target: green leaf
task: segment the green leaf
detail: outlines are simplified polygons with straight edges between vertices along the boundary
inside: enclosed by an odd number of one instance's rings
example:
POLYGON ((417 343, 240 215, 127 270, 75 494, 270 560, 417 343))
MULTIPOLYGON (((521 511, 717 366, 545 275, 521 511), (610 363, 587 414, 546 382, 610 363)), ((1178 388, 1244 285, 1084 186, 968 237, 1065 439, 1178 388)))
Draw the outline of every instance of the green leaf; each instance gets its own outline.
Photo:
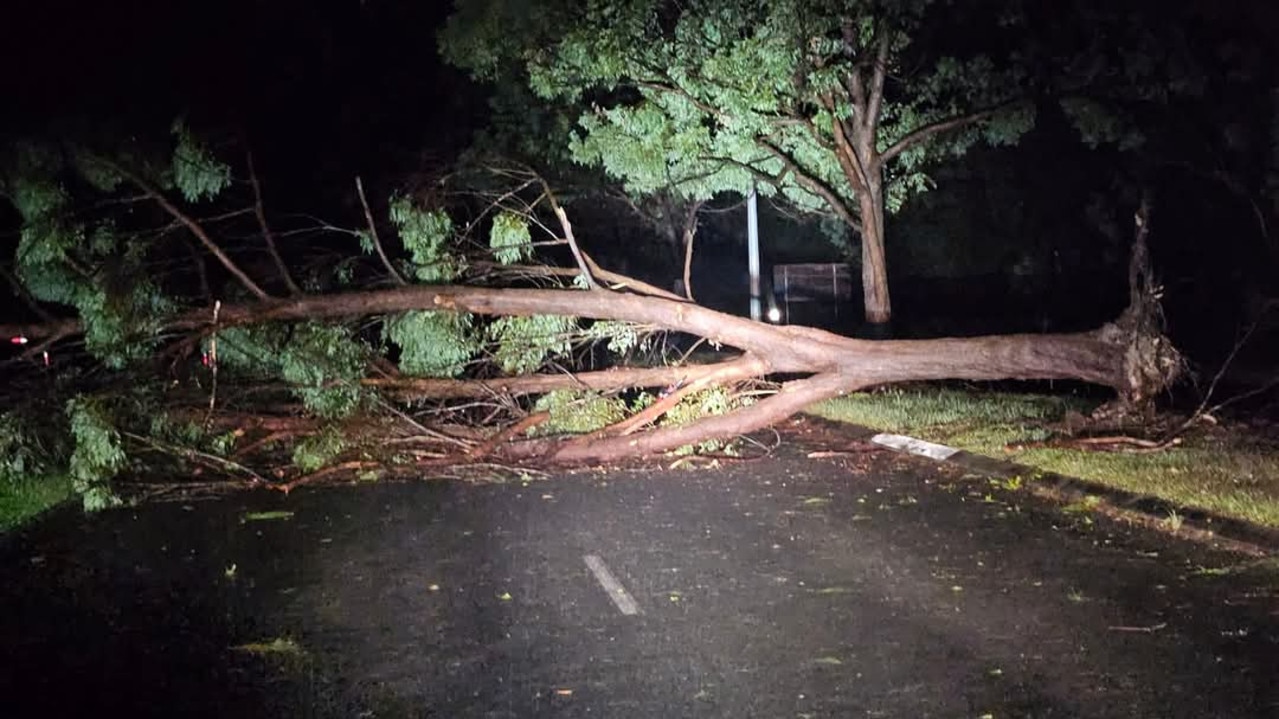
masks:
POLYGON ((472 329, 473 319, 470 314, 421 311, 412 311, 388 318, 383 327, 383 339, 399 347, 399 369, 407 375, 446 378, 460 375, 474 355, 482 348, 481 340, 472 329))
POLYGON ((173 123, 171 131, 176 141, 176 146, 173 157, 172 168, 174 182, 186 200, 192 202, 214 198, 231 183, 230 167, 216 159, 211 153, 193 134, 181 118, 173 123))
POLYGON ((414 276, 423 282, 440 283, 453 280, 465 270, 465 263, 463 259, 453 254, 449 245, 453 230, 451 218, 442 210, 426 211, 416 208, 409 198, 402 196, 391 199, 390 207, 390 218, 397 228, 402 241, 411 254, 411 263, 414 276))
POLYGON ((294 325, 264 325, 231 328, 218 333, 218 365, 240 375, 262 378, 278 377, 288 383, 308 410, 323 418, 333 419, 348 416, 364 406, 369 396, 359 383, 369 356, 368 348, 351 334, 346 326, 307 322, 294 325))
POLYGON ((489 339, 497 343, 493 358, 505 373, 512 374, 526 374, 536 370, 552 357, 567 355, 571 347, 572 340, 578 328, 578 318, 550 315, 536 315, 525 317, 501 317, 493 321, 488 328, 489 339))
POLYGON ((490 233, 490 247, 497 261, 506 265, 515 264, 530 259, 533 254, 531 235, 527 224, 523 218, 511 212, 503 212, 494 217, 490 233))
POLYGON ((305 473, 312 473, 322 468, 340 455, 348 446, 346 439, 337 429, 329 427, 319 433, 305 438, 297 443, 292 454, 292 463, 305 473))
POLYGON ((550 419, 533 429, 533 434, 583 434, 599 430, 624 419, 627 411, 626 403, 619 398, 604 397, 596 393, 571 390, 556 390, 539 397, 534 406, 534 412, 549 412, 550 419))
POLYGON ((93 398, 78 395, 67 402, 66 411, 69 418, 74 447, 69 466, 74 488, 81 495, 86 511, 94 511, 120 505, 121 501, 110 487, 110 482, 126 465, 127 457, 122 446, 121 438, 105 405, 93 398))

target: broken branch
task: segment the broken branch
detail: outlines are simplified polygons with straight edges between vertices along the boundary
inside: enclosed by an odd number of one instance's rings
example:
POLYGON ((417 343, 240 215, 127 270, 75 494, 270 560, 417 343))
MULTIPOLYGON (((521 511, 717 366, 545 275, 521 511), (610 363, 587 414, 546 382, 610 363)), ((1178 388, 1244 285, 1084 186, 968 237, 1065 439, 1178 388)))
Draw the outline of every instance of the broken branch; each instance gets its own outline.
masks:
POLYGON ((384 250, 377 232, 375 223, 366 197, 361 178, 356 175, 355 182, 357 191, 364 213, 372 242, 376 252, 385 268, 396 283, 402 286, 408 284, 404 278, 399 274, 390 261, 384 250))

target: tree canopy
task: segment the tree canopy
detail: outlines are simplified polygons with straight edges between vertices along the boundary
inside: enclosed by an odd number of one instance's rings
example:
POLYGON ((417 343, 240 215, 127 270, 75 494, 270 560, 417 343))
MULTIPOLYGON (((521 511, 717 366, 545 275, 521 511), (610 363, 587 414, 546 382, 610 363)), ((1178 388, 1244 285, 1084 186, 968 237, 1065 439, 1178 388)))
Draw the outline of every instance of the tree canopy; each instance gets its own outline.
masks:
MULTIPOLYGON (((488 80, 523 79, 544 101, 583 104, 576 132, 564 139, 579 162, 601 166, 638 196, 675 189, 689 199, 704 200, 722 192, 747 193, 753 186, 805 209, 833 214, 860 234, 867 319, 885 322, 891 315, 883 250, 885 211, 895 211, 911 194, 928 189, 930 164, 962 153, 976 141, 1014 143, 1033 121, 1033 104, 1021 101, 1022 84, 1016 66, 958 43, 939 43, 937 4, 926 1, 752 2, 730 0, 603 2, 476 0, 460 3, 441 36, 441 47, 447 59, 488 80)), ((990 15, 988 34, 1015 23, 1016 17, 990 15)))

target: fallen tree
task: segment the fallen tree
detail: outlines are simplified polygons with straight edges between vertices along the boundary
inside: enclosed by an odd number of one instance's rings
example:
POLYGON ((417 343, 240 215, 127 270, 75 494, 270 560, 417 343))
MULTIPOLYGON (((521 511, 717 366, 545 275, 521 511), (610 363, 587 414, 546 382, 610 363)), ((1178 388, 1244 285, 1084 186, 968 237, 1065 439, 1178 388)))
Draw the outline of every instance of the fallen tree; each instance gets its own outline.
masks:
MULTIPOLYGON (((204 309, 175 318, 165 329, 211 334, 231 327, 272 322, 345 319, 424 310, 495 316, 558 316, 632 322, 695 335, 742 352, 738 358, 717 364, 643 369, 616 369, 580 374, 530 375, 484 380, 429 378, 370 379, 365 385, 438 398, 478 397, 494 394, 534 394, 576 388, 613 392, 636 387, 739 382, 772 374, 811 375, 784 383, 777 393, 745 409, 688 425, 657 430, 642 436, 542 439, 511 443, 502 454, 558 462, 608 461, 746 433, 775 423, 817 401, 878 385, 925 380, 1073 379, 1114 388, 1119 403, 1130 409, 1140 408, 1175 379, 1180 361, 1166 338, 1150 332, 1148 295, 1134 291, 1133 304, 1119 319, 1090 332, 1050 335, 1016 335, 924 340, 865 341, 807 327, 767 325, 680 301, 600 288, 587 291, 417 285, 395 288, 224 305, 215 324, 204 309)), ((5 326, 3 332, 35 338, 64 337, 77 328, 68 322, 47 325, 5 326)))
MULTIPOLYGON (((258 281, 216 237, 210 222, 248 214, 234 210, 203 221, 168 196, 162 187, 105 160, 99 165, 135 190, 178 230, 198 238, 196 270, 184 279, 144 278, 121 283, 108 273, 120 260, 106 241, 85 242, 93 231, 51 214, 52 201, 32 202, 15 275, 44 320, 0 327, 37 367, 83 336, 93 354, 117 370, 121 381, 79 387, 67 403, 71 471, 90 487, 130 466, 128 446, 260 482, 277 476, 286 489, 335 465, 368 472, 370 461, 351 458, 383 431, 365 432, 381 420, 398 425, 381 443, 433 442, 412 455, 438 464, 487 458, 563 465, 614 461, 724 440, 775 424, 817 401, 875 386, 921 380, 1074 379, 1114 389, 1112 408, 1139 413, 1177 377, 1181 359, 1161 332, 1157 296, 1145 252, 1148 206, 1139 209, 1132 265, 1130 306, 1117 320, 1086 333, 866 342, 807 327, 769 325, 714 311, 599 267, 578 244, 567 213, 541 178, 524 171, 498 173, 511 187, 492 192, 468 228, 489 227, 488 260, 462 255, 448 215, 395 199, 390 215, 410 258, 395 263, 382 241, 361 185, 357 183, 368 229, 352 232, 383 271, 362 282, 379 288, 310 292, 292 278, 274 243, 254 178, 253 212, 272 261, 273 281, 258 281), (664 356, 660 366, 593 369, 573 362, 575 347, 608 342, 615 355, 656 331, 688 334, 733 352, 721 361, 698 365, 664 356), (262 405, 227 397, 240 384, 266 381, 302 401, 283 409, 316 417, 311 427, 223 422, 262 405), (203 359, 194 393, 158 392, 133 400, 159 355, 173 366, 200 347, 203 359), (243 450, 294 441, 293 469, 252 467, 243 450), (187 286, 198 276, 204 302, 146 299, 163 289, 187 286), (574 268, 529 265, 539 247, 566 248, 574 268), (228 301, 213 299, 204 258, 222 268, 228 301), (154 419, 176 408, 195 429, 176 431, 154 419), (736 388, 772 376, 786 380, 742 399, 736 388), (43 308, 51 303, 78 308, 79 317, 57 319, 43 308), (429 414, 412 413, 406 402, 434 401, 429 414), (686 404, 718 392, 708 406, 690 410, 686 404), (223 431, 216 448, 196 435, 223 431), (481 427, 460 432, 457 417, 481 427), (529 229, 538 228, 547 238, 535 243, 529 229), (270 287, 287 288, 286 296, 271 295, 270 287)), ((138 234, 130 259, 158 250, 154 234, 138 234)), ((211 160, 195 169, 208 175, 211 160)))
MULTIPOLYGON (((165 329, 212 333, 220 328, 276 321, 340 319, 419 310, 439 310, 498 316, 554 315, 642 323, 696 335, 743 351, 741 357, 719 364, 647 369, 617 369, 574 375, 536 375, 484 380, 429 378, 372 379, 364 384, 438 398, 478 397, 493 394, 534 394, 577 387, 604 392, 691 382, 732 382, 774 374, 809 374, 813 377, 785 383, 777 394, 731 416, 708 418, 704 423, 657 432, 644 440, 630 439, 625 442, 541 442, 517 454, 564 461, 605 461, 629 454, 662 451, 703 440, 741 434, 775 423, 819 400, 879 385, 924 380, 1072 379, 1111 387, 1125 406, 1137 409, 1175 379, 1178 362, 1170 344, 1163 337, 1141 335, 1133 312, 1090 332, 1048 335, 1029 334, 946 339, 873 341, 853 339, 813 328, 767 325, 681 302, 602 289, 586 291, 482 288, 458 286, 414 286, 221 307, 220 327, 212 325, 204 311, 182 317, 165 329)), ((0 327, 4 331, 36 338, 67 333, 67 325, 0 327)))

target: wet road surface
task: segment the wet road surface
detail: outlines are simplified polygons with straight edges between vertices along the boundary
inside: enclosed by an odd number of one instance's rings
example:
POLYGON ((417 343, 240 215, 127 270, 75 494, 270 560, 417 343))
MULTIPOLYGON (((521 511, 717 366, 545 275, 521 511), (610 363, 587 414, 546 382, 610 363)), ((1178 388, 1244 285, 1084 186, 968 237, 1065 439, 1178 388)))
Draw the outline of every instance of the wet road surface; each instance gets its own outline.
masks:
POLYGON ((0 543, 1 715, 531 717, 1279 717, 1279 574, 1272 564, 1054 505, 961 470, 884 452, 813 460, 795 447, 775 458, 697 470, 653 468, 498 483, 442 481, 299 490, 288 497, 262 493, 211 501, 165 503, 89 517, 65 513, 0 543), (298 651, 281 655, 258 649, 282 638, 298 651))

